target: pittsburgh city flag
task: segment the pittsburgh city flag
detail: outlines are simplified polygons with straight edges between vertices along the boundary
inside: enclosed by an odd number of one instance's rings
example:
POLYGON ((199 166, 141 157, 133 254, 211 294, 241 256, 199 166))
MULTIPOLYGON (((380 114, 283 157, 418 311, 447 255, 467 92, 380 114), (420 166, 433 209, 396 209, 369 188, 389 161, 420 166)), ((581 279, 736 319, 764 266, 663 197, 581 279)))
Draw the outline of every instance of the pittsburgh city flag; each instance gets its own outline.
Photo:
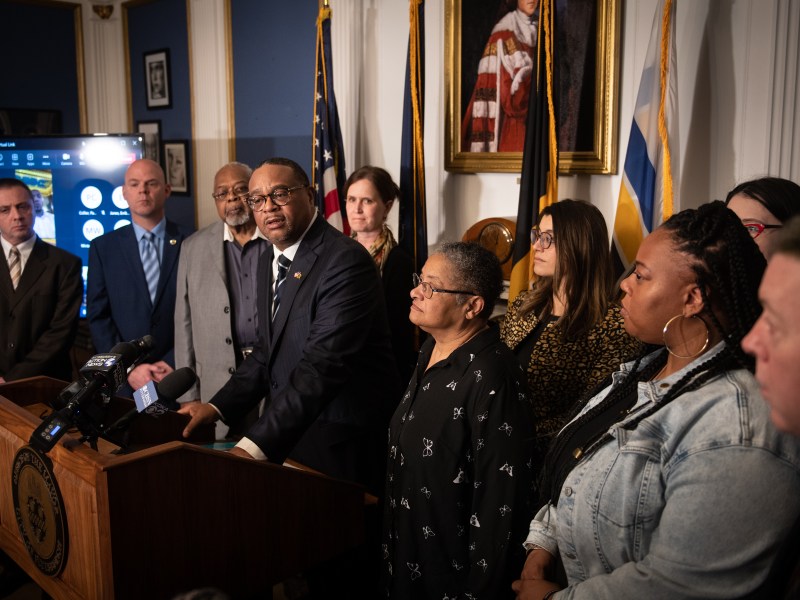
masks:
POLYGON ((400 244, 411 253, 414 258, 416 272, 419 272, 427 259, 427 236, 423 136, 424 90, 424 0, 410 0, 410 25, 407 66, 405 76, 400 178, 400 244))
POLYGON ((652 31, 637 97, 628 145, 614 226, 613 253, 619 275, 633 263, 640 244, 644 237, 680 208, 675 203, 673 191, 678 183, 677 134, 678 130, 677 107, 677 82, 675 47, 675 0, 660 0, 654 18, 652 31))
POLYGON ((345 162, 341 132, 334 92, 332 63, 331 58, 331 9, 326 4, 320 8, 317 22, 316 59, 316 84, 314 110, 314 158, 312 174, 312 183, 317 193, 317 204, 320 212, 329 223, 341 231, 349 233, 343 199, 343 189, 345 181, 345 162))
POLYGON ((553 92, 554 38, 554 0, 541 0, 538 27, 535 77, 531 75, 531 88, 527 117, 521 177, 521 182, 509 295, 509 303, 513 301, 520 292, 527 289, 532 275, 532 247, 530 241, 530 230, 543 208, 557 201, 557 176, 558 156, 553 92))

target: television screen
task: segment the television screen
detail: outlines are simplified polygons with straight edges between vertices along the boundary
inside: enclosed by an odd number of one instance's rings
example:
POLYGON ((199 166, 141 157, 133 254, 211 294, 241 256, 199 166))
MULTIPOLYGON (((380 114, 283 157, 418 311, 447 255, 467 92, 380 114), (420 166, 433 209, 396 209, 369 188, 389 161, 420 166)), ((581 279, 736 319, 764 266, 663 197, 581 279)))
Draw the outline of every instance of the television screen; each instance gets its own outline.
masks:
MULTIPOLYGON (((0 137, 0 177, 13 177, 24 181, 33 192, 36 216, 34 229, 40 238, 80 257, 83 264, 82 272, 85 290, 88 268, 88 254, 90 242, 104 233, 130 223, 130 213, 122 192, 125 171, 130 164, 143 156, 142 136, 137 135, 91 135, 69 136, 0 137)), ((80 316, 86 317, 85 291, 80 316)))

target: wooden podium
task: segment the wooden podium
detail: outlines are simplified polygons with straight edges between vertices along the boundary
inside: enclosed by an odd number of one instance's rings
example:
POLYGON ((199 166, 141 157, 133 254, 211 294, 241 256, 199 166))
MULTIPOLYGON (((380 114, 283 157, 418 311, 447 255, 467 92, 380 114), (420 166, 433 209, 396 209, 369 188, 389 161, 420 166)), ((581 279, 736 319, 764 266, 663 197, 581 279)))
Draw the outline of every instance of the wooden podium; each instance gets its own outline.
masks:
MULTIPOLYGON (((41 376, 0 386, 0 545, 53 599, 168 599, 181 592, 215 586, 235 598, 260 597, 269 593, 273 584, 361 543, 364 538, 364 495, 361 486, 290 468, 253 461, 177 440, 188 418, 171 412, 156 420, 143 414, 131 427, 131 448, 140 448, 121 455, 112 453, 115 447, 101 441, 97 451, 76 442, 80 433, 67 433, 47 455, 63 501, 67 539, 66 556, 61 573, 49 577, 31 559, 20 534, 11 486, 16 454, 29 440, 47 408, 47 401, 57 395, 65 383, 41 376)), ((133 405, 132 401, 114 397, 112 410, 121 415, 133 405)), ((213 437, 213 427, 204 431, 213 437)))

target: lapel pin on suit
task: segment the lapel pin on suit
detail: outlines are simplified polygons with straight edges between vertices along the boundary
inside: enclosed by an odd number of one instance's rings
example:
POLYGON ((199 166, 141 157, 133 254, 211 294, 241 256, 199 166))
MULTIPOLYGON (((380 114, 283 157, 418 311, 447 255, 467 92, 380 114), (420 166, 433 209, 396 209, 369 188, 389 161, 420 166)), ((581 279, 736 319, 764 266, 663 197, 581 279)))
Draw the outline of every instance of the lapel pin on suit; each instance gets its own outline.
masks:
POLYGON ((169 240, 169 244, 173 246, 177 244, 177 240, 173 238, 169 240))
POLYGON ((296 272, 293 275, 295 279, 301 279, 302 277, 302 272, 298 272, 300 271, 296 272))

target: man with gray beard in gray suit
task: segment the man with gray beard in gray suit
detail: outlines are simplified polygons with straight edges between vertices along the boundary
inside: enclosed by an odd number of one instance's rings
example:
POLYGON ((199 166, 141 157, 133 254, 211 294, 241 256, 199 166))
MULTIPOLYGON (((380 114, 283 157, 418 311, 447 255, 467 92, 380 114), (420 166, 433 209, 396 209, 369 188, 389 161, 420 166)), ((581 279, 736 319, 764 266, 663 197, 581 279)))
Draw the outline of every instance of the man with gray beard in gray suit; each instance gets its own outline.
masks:
MULTIPOLYGON (((270 244, 257 227, 245 199, 249 192, 248 184, 252 169, 243 163, 233 162, 222 167, 215 175, 213 197, 220 220, 195 233, 184 241, 178 268, 177 294, 175 314, 175 353, 176 367, 189 366, 198 374, 197 384, 180 399, 181 403, 207 401, 225 384, 251 350, 258 339, 256 291, 258 261, 270 244)), ((225 423, 217 422, 216 438, 237 437, 238 426, 229 431, 225 423)), ((258 416, 256 411, 244 423, 251 423, 258 416)))

